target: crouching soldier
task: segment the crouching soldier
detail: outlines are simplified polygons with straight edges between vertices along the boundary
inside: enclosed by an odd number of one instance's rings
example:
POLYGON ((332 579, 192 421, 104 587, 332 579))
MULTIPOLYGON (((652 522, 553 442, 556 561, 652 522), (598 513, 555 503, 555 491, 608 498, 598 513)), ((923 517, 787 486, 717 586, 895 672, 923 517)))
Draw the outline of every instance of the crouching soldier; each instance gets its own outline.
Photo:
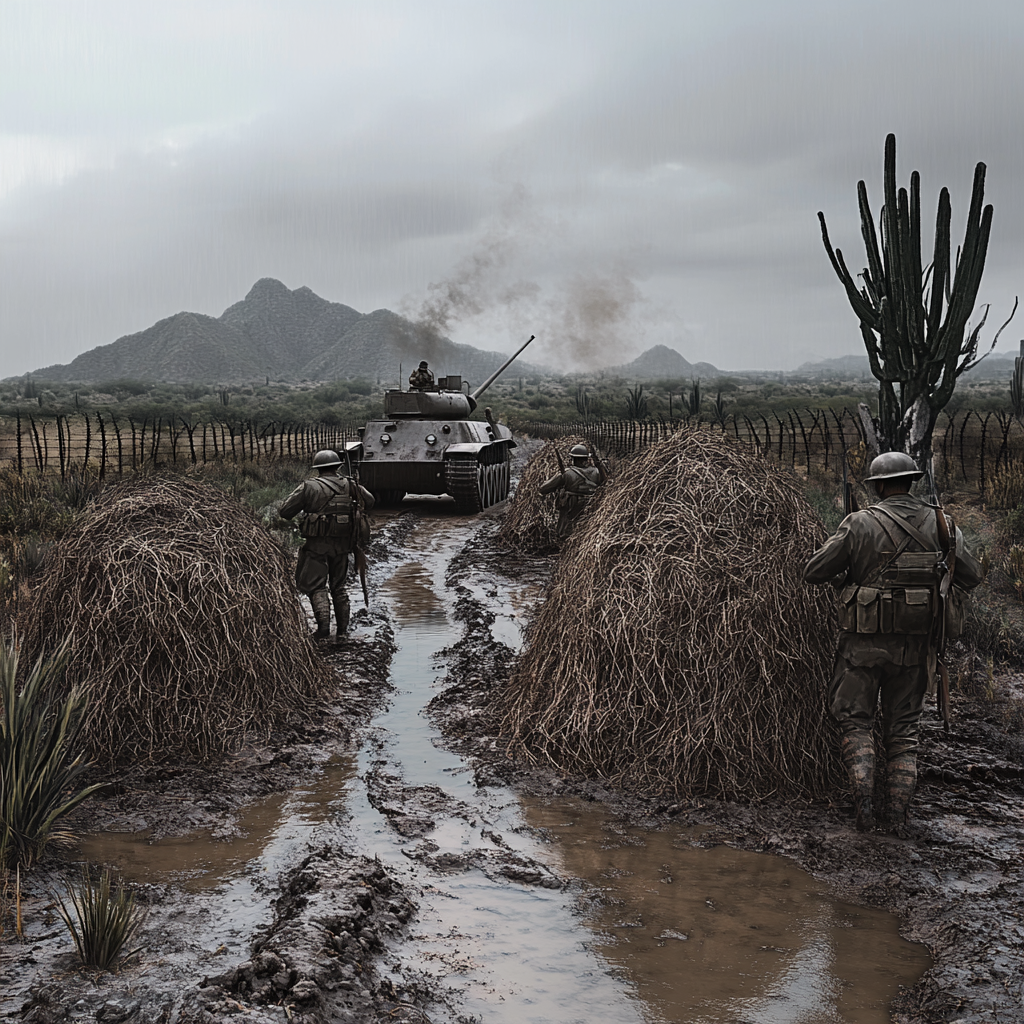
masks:
POLYGON ((830 691, 830 709, 842 732, 842 758, 850 780, 858 829, 867 830, 874 826, 873 798, 875 763, 873 723, 880 696, 887 773, 889 824, 902 827, 916 784, 919 723, 926 692, 935 673, 940 643, 956 631, 963 593, 981 583, 984 570, 966 548, 961 532, 939 509, 910 494, 911 483, 923 475, 910 455, 891 451, 875 458, 867 481, 873 482, 880 503, 846 516, 836 532, 810 559, 803 576, 808 583, 831 583, 840 589, 840 634, 830 691))
POLYGON ((309 597, 317 626, 315 637, 319 639, 330 637, 331 603, 333 598, 338 640, 346 633, 350 615, 350 602, 345 588, 350 554, 365 541, 369 525, 363 514, 373 506, 374 497, 351 477, 340 473, 341 460, 334 450, 321 450, 315 454, 312 465, 319 475, 305 481, 287 497, 280 510, 281 519, 291 519, 299 513, 304 513, 299 529, 306 542, 299 551, 296 581, 298 590, 309 597))
POLYGON ((566 468, 558 454, 560 472, 543 483, 539 489, 543 496, 557 491, 556 506, 559 511, 559 518, 556 531, 559 541, 563 541, 571 534, 574 523, 581 516, 599 485, 607 480, 608 474, 595 450, 594 455, 596 466, 589 465, 590 453, 585 445, 577 444, 569 450, 573 464, 566 468))

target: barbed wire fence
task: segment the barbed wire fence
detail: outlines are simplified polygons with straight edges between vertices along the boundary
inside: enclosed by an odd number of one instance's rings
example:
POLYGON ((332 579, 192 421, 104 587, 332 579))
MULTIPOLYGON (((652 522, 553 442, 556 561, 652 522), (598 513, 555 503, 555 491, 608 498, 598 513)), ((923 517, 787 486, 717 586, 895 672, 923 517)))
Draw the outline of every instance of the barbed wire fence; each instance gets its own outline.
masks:
MULTIPOLYGON (((622 456, 630 454, 682 429, 720 430, 750 444, 791 470, 806 473, 842 474, 844 455, 862 445, 864 454, 871 456, 863 422, 858 412, 847 409, 805 409, 780 413, 728 414, 720 418, 647 419, 642 421, 589 419, 557 423, 529 420, 513 422, 515 431, 546 440, 568 435, 582 435, 602 450, 622 456)), ((935 471, 946 481, 958 480, 978 487, 983 492, 993 476, 1013 465, 1024 464, 1024 427, 1010 412, 959 410, 940 419, 933 440, 935 471)))
POLYGON ((337 448, 358 437, 355 425, 219 419, 197 421, 182 416, 118 417, 110 413, 40 416, 16 412, 0 431, 0 463, 19 471, 53 472, 65 477, 75 469, 94 469, 100 478, 151 467, 163 467, 223 461, 254 462, 276 459, 306 459, 322 448, 337 448))

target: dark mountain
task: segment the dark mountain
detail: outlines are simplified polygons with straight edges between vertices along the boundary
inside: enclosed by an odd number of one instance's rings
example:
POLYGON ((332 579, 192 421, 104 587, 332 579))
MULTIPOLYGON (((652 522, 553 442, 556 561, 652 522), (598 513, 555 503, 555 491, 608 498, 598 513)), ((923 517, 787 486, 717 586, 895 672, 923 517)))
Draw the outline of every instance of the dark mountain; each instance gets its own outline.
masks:
MULTIPOLYGON (((400 364, 405 378, 421 358, 429 361, 436 374, 459 373, 475 385, 499 367, 508 356, 457 344, 429 332, 385 308, 366 314, 320 297, 305 286, 292 291, 274 278, 258 280, 243 301, 233 304, 218 318, 186 312, 171 316, 142 331, 83 353, 70 363, 36 370, 32 375, 42 380, 95 382, 122 378, 182 382, 222 382, 251 381, 267 376, 279 380, 327 380, 356 377, 397 382, 400 364)), ((517 360, 519 372, 536 373, 539 368, 517 360)))
POLYGON ((722 376, 721 371, 709 363, 703 362, 692 364, 688 361, 676 350, 663 345, 656 345, 646 351, 629 363, 609 368, 609 371, 622 376, 641 379, 682 378, 704 378, 722 376))

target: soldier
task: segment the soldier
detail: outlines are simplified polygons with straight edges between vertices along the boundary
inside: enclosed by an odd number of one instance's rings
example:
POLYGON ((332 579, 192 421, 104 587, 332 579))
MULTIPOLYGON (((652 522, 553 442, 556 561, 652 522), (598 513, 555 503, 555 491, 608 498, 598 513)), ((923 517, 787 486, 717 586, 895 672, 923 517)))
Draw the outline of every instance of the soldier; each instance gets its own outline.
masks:
POLYGON ((544 495, 557 491, 556 506, 560 512, 556 533, 559 540, 563 542, 570 534, 575 522, 582 514, 599 485, 607 480, 607 471, 595 451, 596 466, 587 465, 591 454, 585 444, 576 444, 569 450, 573 465, 564 468, 559 456, 561 472, 547 480, 540 486, 540 493, 544 495))
POLYGON ((934 675, 946 603, 961 600, 951 584, 965 592, 981 583, 984 570, 965 547, 962 532, 946 519, 941 509, 909 494, 911 483, 923 475, 912 458, 900 452, 887 452, 872 460, 869 477, 881 502, 867 509, 847 515, 833 536, 810 559, 803 576, 808 583, 831 583, 841 591, 840 634, 830 691, 831 712, 842 732, 842 756, 850 779, 858 829, 866 831, 875 825, 872 805, 875 759, 873 724, 880 693, 888 785, 888 823, 898 828, 903 826, 916 784, 916 751, 924 696, 934 675))
POLYGON ((312 465, 320 475, 305 481, 287 497, 278 514, 284 519, 291 519, 300 512, 306 513, 300 523, 300 530, 305 542, 299 553, 296 580, 298 591, 309 596, 317 627, 315 639, 330 637, 331 597, 333 601, 339 641, 347 630, 351 605, 345 589, 349 556, 361 541, 362 515, 374 505, 374 497, 351 477, 340 473, 341 460, 334 450, 321 450, 315 454, 312 465))
POLYGON ((424 360, 419 363, 419 367, 409 377, 410 390, 425 390, 433 387, 435 382, 433 372, 429 370, 427 361, 424 360))

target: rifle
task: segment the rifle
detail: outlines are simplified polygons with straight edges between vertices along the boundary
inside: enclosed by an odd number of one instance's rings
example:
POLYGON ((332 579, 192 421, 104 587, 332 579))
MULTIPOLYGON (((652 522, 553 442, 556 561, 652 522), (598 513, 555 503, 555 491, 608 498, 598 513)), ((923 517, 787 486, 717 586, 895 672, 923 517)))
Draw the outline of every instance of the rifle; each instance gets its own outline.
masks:
POLYGON ((551 442, 554 449, 560 472, 564 474, 565 470, 565 465, 563 459, 559 450, 557 446, 554 442, 551 442))
POLYGON ((844 448, 843 457, 843 500, 844 516, 860 510, 853 490, 853 486, 848 477, 847 456, 844 448))
POLYGON ((595 446, 592 452, 592 457, 596 466, 600 473, 602 484, 610 477, 604 464, 595 446))
POLYGON ((939 713, 944 725, 944 731, 948 736, 950 729, 949 720, 950 688, 948 671, 944 661, 946 641, 945 622, 945 606, 954 577, 956 558, 956 547, 955 536, 941 507, 936 504, 936 524, 940 548, 943 555, 943 561, 946 571, 939 585, 938 615, 936 624, 938 637, 937 662, 938 679, 936 694, 939 713))
POLYGON ((350 483, 354 490, 356 511, 352 518, 352 537, 355 559, 355 565, 359 578, 364 599, 364 606, 368 608, 369 604, 366 577, 367 564, 364 550, 360 540, 360 532, 359 519, 366 514, 358 480, 354 477, 349 450, 345 447, 345 457, 350 483))

